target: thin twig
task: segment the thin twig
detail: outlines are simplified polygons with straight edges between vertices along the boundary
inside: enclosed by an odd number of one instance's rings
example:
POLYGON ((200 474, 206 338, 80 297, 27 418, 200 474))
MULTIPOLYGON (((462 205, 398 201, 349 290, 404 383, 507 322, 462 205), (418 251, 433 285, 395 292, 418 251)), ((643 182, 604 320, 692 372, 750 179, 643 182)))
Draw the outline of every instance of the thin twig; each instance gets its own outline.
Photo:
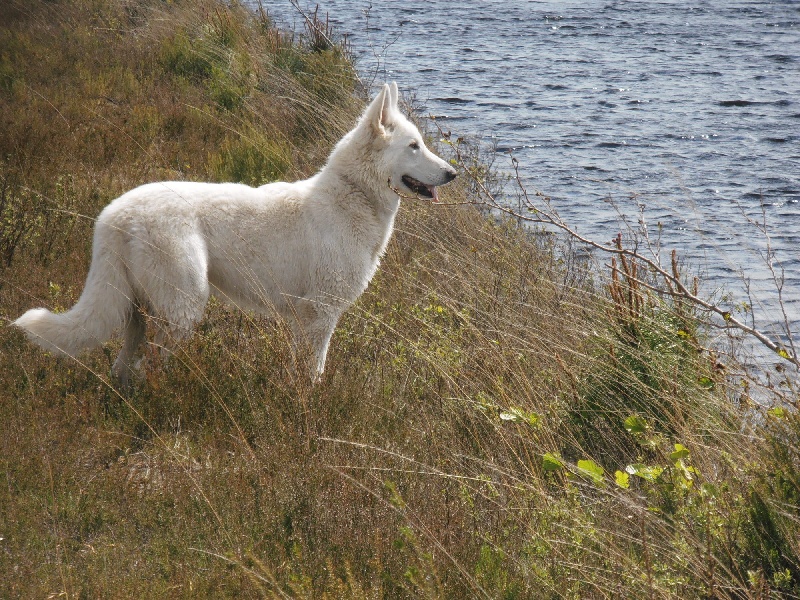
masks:
MULTIPOLYGON (((647 256, 640 251, 636 243, 632 249, 618 244, 601 243, 581 234, 564 220, 552 206, 550 198, 539 192, 534 195, 540 202, 533 202, 521 178, 517 159, 512 157, 515 180, 520 192, 527 214, 509 204, 504 204, 488 190, 484 181, 476 176, 466 163, 458 142, 450 142, 450 136, 434 121, 445 143, 453 149, 456 161, 476 188, 477 194, 470 202, 527 223, 548 225, 558 228, 570 237, 589 247, 614 256, 625 257, 642 263, 663 280, 667 289, 655 286, 636 277, 631 278, 639 284, 651 290, 684 300, 722 318, 726 328, 738 330, 753 338, 785 360, 800 368, 800 359, 796 351, 792 336, 788 335, 789 344, 788 349, 779 341, 732 315, 730 311, 713 302, 700 297, 694 284, 691 290, 682 280, 677 269, 662 266, 659 253, 648 244, 653 257, 647 256)), ((779 283, 774 268, 768 261, 774 280, 779 283)), ((784 312, 784 319, 788 332, 788 319, 784 312)), ((644 217, 640 214, 640 223, 644 217)))

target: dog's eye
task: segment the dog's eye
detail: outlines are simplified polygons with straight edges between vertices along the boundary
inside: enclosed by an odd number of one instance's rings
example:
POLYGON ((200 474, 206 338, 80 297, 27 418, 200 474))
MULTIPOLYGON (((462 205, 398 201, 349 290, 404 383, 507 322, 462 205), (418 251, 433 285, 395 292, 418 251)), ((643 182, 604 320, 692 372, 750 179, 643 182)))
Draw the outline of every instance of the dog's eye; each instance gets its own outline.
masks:
POLYGON ((418 150, 420 147, 419 143, 416 141, 414 141, 409 144, 409 147, 415 150, 418 150))

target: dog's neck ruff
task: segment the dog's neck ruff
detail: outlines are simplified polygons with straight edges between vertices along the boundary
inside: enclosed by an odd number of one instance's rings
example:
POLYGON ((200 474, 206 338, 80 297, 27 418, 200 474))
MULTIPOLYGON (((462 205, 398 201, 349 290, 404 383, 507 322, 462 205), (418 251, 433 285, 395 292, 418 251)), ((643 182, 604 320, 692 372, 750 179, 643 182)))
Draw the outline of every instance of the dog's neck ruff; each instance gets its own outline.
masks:
POLYGON ((347 205, 363 203, 372 211, 378 221, 385 222, 389 227, 400 207, 400 197, 392 188, 388 178, 383 187, 375 186, 372 182, 364 181, 350 175, 344 174, 338 176, 344 186, 352 191, 343 198, 347 205))
POLYGON ((371 160, 372 154, 369 141, 363 139, 363 124, 361 124, 338 143, 330 156, 327 164, 319 174, 322 178, 335 177, 348 191, 342 198, 345 205, 356 203, 361 200, 367 204, 380 221, 388 219, 389 226, 400 207, 400 197, 393 188, 397 186, 397 182, 391 182, 388 174, 382 174, 380 167, 371 160), (358 157, 359 163, 354 165, 347 159, 352 156, 358 157))

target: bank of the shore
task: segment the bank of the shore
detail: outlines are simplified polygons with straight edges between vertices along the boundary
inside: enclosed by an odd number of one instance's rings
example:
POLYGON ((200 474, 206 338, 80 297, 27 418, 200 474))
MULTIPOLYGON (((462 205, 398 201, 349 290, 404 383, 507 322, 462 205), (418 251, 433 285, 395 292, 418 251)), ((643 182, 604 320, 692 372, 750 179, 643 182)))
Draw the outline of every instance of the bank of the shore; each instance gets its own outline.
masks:
MULTIPOLYGON (((117 394, 106 376, 116 347, 88 354, 81 363, 56 360, 31 346, 9 326, 0 331, 0 597, 260 597, 357 598, 766 597, 800 594, 797 506, 800 493, 799 421, 785 410, 754 414, 745 388, 734 389, 718 357, 704 349, 702 327, 692 310, 646 291, 621 265, 615 278, 578 268, 571 254, 506 223, 487 220, 471 207, 446 207, 405 201, 389 251, 367 293, 345 317, 335 335, 324 380, 314 388, 292 377, 283 329, 213 302, 197 334, 132 394, 117 394)), ((211 0, 176 3, 102 1, 5 3, 0 10, 0 315, 7 322, 34 305, 68 308, 79 296, 90 258, 92 219, 112 198, 141 183, 163 179, 233 180, 254 183, 313 174, 364 105, 351 62, 337 45, 277 32, 263 17, 211 0)), ((443 188, 443 200, 468 200, 468 185, 443 188)))
MULTIPOLYGON (((443 0, 409 0, 372 6, 368 0, 321 0, 319 11, 331 11, 331 22, 346 32, 364 79, 394 77, 402 87, 416 88, 417 103, 457 136, 484 135, 496 150, 495 165, 512 172, 511 152, 524 182, 550 196, 562 216, 585 236, 601 241, 627 229, 619 213, 636 225, 640 210, 662 250, 676 248, 684 261, 703 272, 707 291, 724 290, 726 308, 733 313, 748 305, 760 327, 787 337, 787 331, 800 331, 800 175, 797 147, 800 45, 792 43, 798 36, 797 6, 790 2, 709 0, 701 5, 671 2, 605 3, 500 0, 460 3, 443 0), (783 279, 780 295, 766 256, 783 279)), ((262 0, 264 6, 285 23, 302 23, 302 18, 288 0, 262 0)), ((505 188, 514 203, 516 185, 505 188)))

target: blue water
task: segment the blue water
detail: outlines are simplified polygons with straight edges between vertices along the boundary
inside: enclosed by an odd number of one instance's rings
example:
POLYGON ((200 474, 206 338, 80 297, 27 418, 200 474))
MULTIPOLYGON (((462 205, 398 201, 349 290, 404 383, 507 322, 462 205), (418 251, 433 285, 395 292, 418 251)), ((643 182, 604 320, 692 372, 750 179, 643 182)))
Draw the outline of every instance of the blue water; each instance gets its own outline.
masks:
MULTIPOLYGON (((747 218, 766 222, 776 273, 784 276, 782 295, 794 334, 800 334, 800 3, 785 1, 630 2, 490 0, 420 0, 386 1, 320 0, 320 13, 328 12, 337 32, 348 34, 363 79, 377 83, 393 79, 456 136, 482 136, 496 151, 496 166, 511 171, 510 152, 518 159, 526 185, 551 197, 560 214, 582 233, 603 241, 612 239, 621 228, 617 209, 636 221, 639 204, 653 232, 662 223, 662 246, 677 249, 692 270, 703 274, 705 294, 728 292, 732 301, 754 303, 758 326, 777 331, 782 321, 776 286, 765 261, 767 239, 747 218)), ((285 26, 302 29, 302 19, 286 0, 263 0, 264 7, 285 26)))

